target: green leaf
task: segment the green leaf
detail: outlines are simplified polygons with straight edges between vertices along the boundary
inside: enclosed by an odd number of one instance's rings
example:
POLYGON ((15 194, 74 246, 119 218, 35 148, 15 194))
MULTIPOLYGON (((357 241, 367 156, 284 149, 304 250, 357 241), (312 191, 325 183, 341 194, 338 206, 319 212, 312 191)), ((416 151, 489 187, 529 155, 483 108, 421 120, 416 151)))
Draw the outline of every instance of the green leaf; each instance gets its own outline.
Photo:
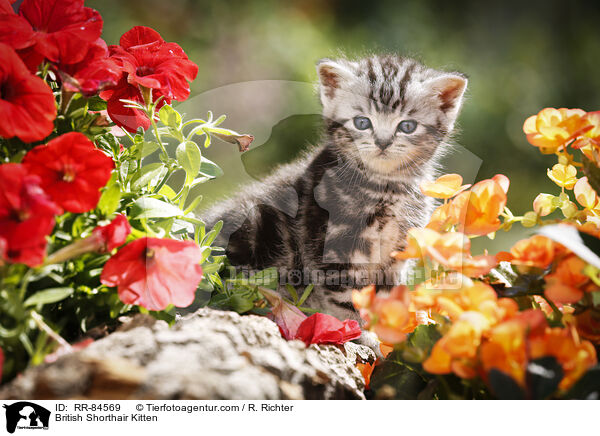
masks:
POLYGON ((116 179, 118 174, 114 173, 111 177, 98 202, 97 207, 99 211, 103 216, 107 217, 113 214, 118 208, 120 203, 121 195, 121 189, 119 183, 116 179))
POLYGON ((546 399, 556 392, 564 374, 561 366, 554 356, 548 356, 541 358, 532 360, 528 363, 526 372, 527 384, 532 399, 546 399))
POLYGON ((252 300, 241 295, 236 293, 229 296, 223 294, 219 294, 214 297, 213 298, 210 303, 210 306, 221 309, 233 310, 239 313, 243 313, 250 310, 255 306, 252 300))
POLYGON ((70 296, 73 292, 73 288, 64 287, 59 288, 51 288, 40 291, 25 300, 24 305, 26 307, 35 306, 41 304, 41 305, 53 303, 60 301, 70 296))
POLYGON ((162 163, 152 163, 147 165, 142 166, 140 170, 136 173, 131 182, 131 188, 136 191, 146 187, 151 183, 153 179, 158 178, 162 176, 166 173, 167 169, 162 163))
POLYGON ((177 195, 175 192, 169 185, 166 184, 162 186, 158 192, 160 194, 165 196, 170 200, 171 200, 177 195))
POLYGON ((181 116, 178 112, 169 105, 165 105, 160 109, 159 114, 160 121, 167 126, 171 127, 175 129, 179 130, 181 126, 181 120, 182 122, 181 116))
POLYGON ((302 305, 304 303, 311 293, 314 287, 314 284, 309 284, 305 289, 299 301, 298 300, 298 305, 302 305))
POLYGON ((291 296, 294 303, 296 306, 298 303, 298 296, 296 290, 291 284, 287 283, 285 285, 286 289, 291 296))
POLYGON ((196 196, 185 210, 185 212, 186 214, 191 212, 199 205, 203 198, 201 195, 197 195, 199 196, 196 196))
POLYGON ((274 290, 277 289, 279 283, 278 272, 277 267, 272 267, 264 270, 260 271, 248 278, 248 284, 255 286, 259 286, 274 290))
POLYGON ((183 216, 184 212, 176 206, 154 198, 142 197, 135 201, 135 202, 131 207, 131 211, 130 215, 132 219, 167 218, 173 217, 183 216))
POLYGON ((590 160, 584 155, 582 155, 583 170, 588 179, 588 182, 593 189, 595 190, 598 195, 600 195, 600 169, 590 160))
POLYGON ((222 176, 224 174, 221 168, 216 164, 203 156, 202 161, 200 168, 199 173, 210 178, 214 178, 222 176))
POLYGON ((403 353, 404 359, 415 362, 421 362, 430 354, 434 345, 442 336, 434 323, 429 325, 418 325, 413 332, 408 335, 403 353))
POLYGON ((203 265, 202 270, 203 268, 203 273, 207 275, 215 273, 219 271, 223 265, 222 263, 210 263, 212 264, 207 264, 203 265))
POLYGON ((600 399, 600 365, 596 365, 588 370, 575 384, 564 397, 568 399, 600 399))
POLYGON ((179 164, 186 172, 186 184, 190 184, 198 173, 201 167, 203 160, 200 150, 195 142, 189 141, 180 143, 176 150, 176 157, 179 164))
POLYGON ((419 395, 427 386, 428 381, 412 367, 406 364, 402 359, 399 353, 395 351, 389 355, 381 364, 376 366, 371 377, 371 389, 377 398, 378 392, 384 392, 394 399, 416 399, 419 395))
POLYGON ((160 147, 158 143, 153 141, 145 141, 139 146, 141 149, 141 157, 143 158, 148 156, 158 149, 160 147))
POLYGON ((501 371, 494 368, 488 372, 490 386, 493 393, 498 399, 505 400, 516 400, 525 399, 525 394, 521 388, 513 378, 501 371))
POLYGON ((218 235, 223 226, 223 221, 218 221, 214 226, 212 230, 205 235, 200 245, 203 246, 208 246, 212 244, 218 235))

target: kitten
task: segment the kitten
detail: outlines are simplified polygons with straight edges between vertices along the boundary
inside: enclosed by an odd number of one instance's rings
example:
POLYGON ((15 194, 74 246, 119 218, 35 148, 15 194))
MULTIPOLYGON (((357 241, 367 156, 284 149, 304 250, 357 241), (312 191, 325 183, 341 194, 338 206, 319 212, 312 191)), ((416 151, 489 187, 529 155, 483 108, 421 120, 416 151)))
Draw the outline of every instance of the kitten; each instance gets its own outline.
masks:
POLYGON ((234 198, 218 205, 203 216, 209 229, 218 219, 225 222, 217 244, 225 247, 231 265, 254 270, 277 266, 282 280, 294 285, 316 284, 306 304, 341 318, 358 318, 351 304, 351 290, 373 283, 385 288, 407 280, 406 265, 392 260, 390 252, 404 248, 407 229, 426 225, 434 204, 420 192, 419 183, 432 179, 460 109, 467 80, 462 74, 437 71, 426 67, 414 60, 395 56, 372 56, 358 61, 322 59, 317 66, 325 127, 321 145, 296 162, 281 167, 264 181, 250 186, 234 198))

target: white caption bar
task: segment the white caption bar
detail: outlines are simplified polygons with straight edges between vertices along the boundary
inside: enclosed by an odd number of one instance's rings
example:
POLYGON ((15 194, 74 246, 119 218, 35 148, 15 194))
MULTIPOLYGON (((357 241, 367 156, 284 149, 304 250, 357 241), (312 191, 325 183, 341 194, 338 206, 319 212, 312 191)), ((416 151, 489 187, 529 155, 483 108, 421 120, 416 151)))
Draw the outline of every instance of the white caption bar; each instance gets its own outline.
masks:
POLYGON ((171 436, 173 431, 196 435, 210 434, 271 435, 285 436, 292 435, 375 435, 384 432, 397 435, 487 435, 525 434, 564 435, 594 429, 597 403, 593 401, 531 401, 525 402, 503 401, 285 401, 20 401, 0 401, 5 411, 0 414, 0 434, 35 435, 119 436, 134 432, 171 436))

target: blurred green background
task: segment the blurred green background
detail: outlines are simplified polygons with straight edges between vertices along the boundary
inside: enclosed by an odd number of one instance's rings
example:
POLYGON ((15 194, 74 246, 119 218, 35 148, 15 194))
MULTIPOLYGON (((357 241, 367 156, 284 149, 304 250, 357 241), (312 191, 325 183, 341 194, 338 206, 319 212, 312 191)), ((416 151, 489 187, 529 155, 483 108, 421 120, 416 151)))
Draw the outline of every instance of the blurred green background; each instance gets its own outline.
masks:
MULTIPOLYGON (((545 107, 577 107, 588 111, 600 109, 600 81, 598 77, 600 46, 600 1, 481 1, 389 0, 368 2, 352 0, 322 1, 312 0, 289 2, 270 0, 239 1, 155 0, 87 0, 86 5, 97 9, 104 18, 104 37, 109 44, 118 43, 119 36, 134 25, 144 25, 156 28, 166 40, 179 43, 200 68, 198 77, 192 85, 192 98, 182 106, 189 115, 199 116, 208 107, 234 113, 224 126, 256 135, 255 150, 242 157, 231 145, 214 144, 206 155, 224 168, 226 177, 200 187, 207 205, 253 178, 260 178, 278 163, 291 159, 302 148, 316 141, 318 122, 313 114, 318 113, 317 98, 308 82, 316 81, 315 62, 322 57, 334 57, 340 53, 354 58, 372 52, 392 52, 415 57, 431 67, 465 72, 470 78, 467 100, 459 120, 460 131, 455 141, 482 161, 457 158, 468 163, 467 177, 487 178, 500 172, 510 177, 509 206, 516 214, 530 210, 533 199, 538 192, 556 192, 556 187, 545 175, 546 169, 555 163, 553 156, 543 156, 525 140, 521 125, 527 117, 545 107), (299 81, 298 92, 265 86, 248 94, 226 85, 265 80, 299 81), (267 104, 270 115, 261 120, 265 108, 264 97, 271 93, 278 94, 277 104, 267 104)), ((502 248, 528 230, 517 230, 513 235, 495 244, 502 248)))

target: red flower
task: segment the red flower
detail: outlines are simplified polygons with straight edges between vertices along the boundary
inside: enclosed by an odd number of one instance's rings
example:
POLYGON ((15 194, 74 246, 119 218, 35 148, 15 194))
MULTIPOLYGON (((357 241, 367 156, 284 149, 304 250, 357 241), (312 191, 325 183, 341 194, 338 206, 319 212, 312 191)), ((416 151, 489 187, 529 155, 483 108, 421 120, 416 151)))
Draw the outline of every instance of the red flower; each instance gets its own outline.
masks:
POLYGON ((50 89, 41 78, 32 75, 12 48, 0 42, 0 104, 0 136, 7 138, 17 137, 26 142, 31 142, 41 140, 48 136, 53 130, 57 111, 54 97, 50 89))
POLYGON ((5 255, 7 260, 14 262, 24 263, 32 267, 41 264, 45 255, 47 242, 46 237, 52 230, 54 226, 54 215, 61 213, 60 209, 49 199, 39 186, 40 180, 37 176, 27 174, 26 170, 21 164, 2 164, 0 168, 0 237, 5 239, 7 247, 5 255))
POLYGON ((103 226, 98 226, 93 230, 92 235, 97 241, 100 246, 100 252, 109 252, 125 243, 127 237, 131 232, 131 228, 125 216, 119 213, 110 224, 103 226))
POLYGON ((68 211, 78 213, 90 211, 95 207, 100 197, 100 188, 104 187, 108 181, 114 166, 112 159, 95 147, 93 143, 83 134, 76 132, 71 132, 53 139, 46 145, 40 145, 29 151, 23 159, 23 163, 29 172, 40 176, 45 190, 55 202, 68 211))
POLYGON ((308 317, 303 313, 294 305, 287 302, 275 291, 264 288, 259 290, 271 306, 271 312, 266 316, 278 325, 281 335, 287 340, 298 339, 304 341, 306 345, 314 344, 341 344, 350 340, 360 337, 361 331, 358 322, 351 320, 341 321, 334 317, 326 314, 318 313, 312 315, 308 317))
POLYGON ((147 238, 141 238, 126 245, 107 261, 101 275, 101 282, 108 286, 117 286, 120 299, 126 304, 138 304, 150 310, 163 310, 170 304, 180 307, 186 307, 193 302, 196 289, 202 278, 202 270, 200 264, 202 256, 200 249, 194 242, 169 239, 147 238))
POLYGON ((81 61, 87 53, 90 46, 100 37, 103 24, 102 20, 98 12, 90 8, 84 7, 84 0, 24 0, 19 11, 19 15, 7 13, 0 16, 0 41, 4 42, 19 50, 19 54, 30 68, 34 69, 45 59, 55 62, 70 63, 76 63, 81 61))
POLYGON ((163 104, 170 104, 172 99, 180 101, 187 99, 190 92, 189 81, 195 80, 198 70, 197 65, 190 61, 182 49, 178 44, 165 42, 157 32, 150 28, 137 25, 121 37, 119 46, 110 46, 111 58, 115 60, 123 70, 122 79, 114 89, 105 91, 100 96, 108 101, 108 112, 115 123, 133 132, 140 126, 148 128, 150 121, 142 111, 131 108, 125 108, 120 99, 128 99, 144 103, 141 88, 149 89, 153 100, 163 97, 163 104))
POLYGON ((14 12, 12 8, 11 4, 15 2, 17 0, 0 0, 0 14, 8 13, 12 13, 14 12))
POLYGON ((119 246, 124 244, 128 235, 130 234, 131 228, 125 216, 120 214, 109 224, 104 226, 98 226, 93 230, 91 235, 66 246, 53 253, 46 258, 45 264, 57 264, 90 252, 108 253, 119 246))
POLYGON ((341 321, 330 315, 319 313, 315 313, 303 321, 299 326, 294 339, 301 339, 307 346, 311 344, 341 344, 361 336, 361 330, 357 321, 353 320, 349 320, 341 321))
MULTIPOLYGON (((151 122, 147 115, 143 111, 129 107, 125 107, 125 103, 120 100, 131 100, 144 105, 144 101, 139 89, 134 86, 128 85, 126 77, 123 75, 115 87, 105 90, 100 93, 100 97, 107 101, 107 112, 111 120, 118 126, 122 127, 130 132, 136 132, 137 128, 141 127, 146 131, 150 126, 151 122)), ((163 98, 157 107, 157 110, 166 104, 167 100, 163 98)))
POLYGON ((278 325, 281 334, 285 339, 290 340, 294 338, 301 323, 308 317, 294 305, 287 302, 275 291, 264 288, 260 288, 260 292, 271 305, 271 312, 266 315, 266 316, 278 325))
POLYGON ((108 49, 105 42, 99 38, 89 49, 84 58, 79 62, 72 64, 60 63, 55 66, 61 79, 64 88, 68 91, 75 92, 79 92, 88 97, 96 94, 105 88, 115 86, 121 75, 121 70, 114 60, 108 58, 108 49))

